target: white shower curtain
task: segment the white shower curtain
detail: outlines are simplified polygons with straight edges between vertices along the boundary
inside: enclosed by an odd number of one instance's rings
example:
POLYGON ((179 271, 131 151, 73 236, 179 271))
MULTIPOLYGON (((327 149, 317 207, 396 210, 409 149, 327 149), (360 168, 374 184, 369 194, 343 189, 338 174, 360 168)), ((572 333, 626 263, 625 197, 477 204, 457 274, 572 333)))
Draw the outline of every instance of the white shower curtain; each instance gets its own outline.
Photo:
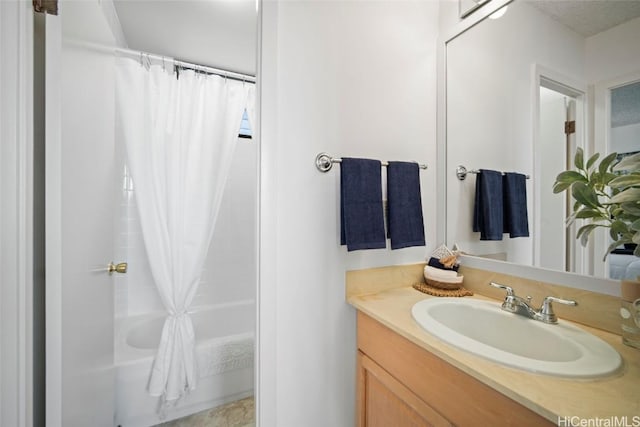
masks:
POLYGON ((213 232, 249 92, 253 95, 253 86, 214 75, 206 75, 188 70, 180 70, 179 76, 161 65, 143 66, 138 61, 127 58, 117 58, 117 129, 126 146, 127 160, 134 183, 143 237, 153 277, 162 301, 168 312, 148 386, 149 395, 161 397, 166 402, 177 400, 186 392, 195 389, 197 378, 194 331, 189 310, 198 286, 202 269, 213 232))

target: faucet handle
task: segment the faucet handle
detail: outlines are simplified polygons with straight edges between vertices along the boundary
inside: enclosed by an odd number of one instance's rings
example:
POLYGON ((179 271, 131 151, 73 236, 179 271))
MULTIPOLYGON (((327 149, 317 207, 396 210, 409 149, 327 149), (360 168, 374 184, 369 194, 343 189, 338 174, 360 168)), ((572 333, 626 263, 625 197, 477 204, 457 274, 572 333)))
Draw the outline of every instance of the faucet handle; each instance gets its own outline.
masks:
POLYGON ((546 296, 543 300, 542 306, 539 313, 542 321, 546 323, 557 323, 557 317, 553 311, 552 302, 554 302, 566 305, 575 306, 579 304, 573 300, 567 300, 550 296, 546 296))
POLYGON ((490 282, 490 286, 501 289, 505 290, 507 292, 507 296, 515 296, 515 294, 512 287, 504 285, 493 282, 490 282))

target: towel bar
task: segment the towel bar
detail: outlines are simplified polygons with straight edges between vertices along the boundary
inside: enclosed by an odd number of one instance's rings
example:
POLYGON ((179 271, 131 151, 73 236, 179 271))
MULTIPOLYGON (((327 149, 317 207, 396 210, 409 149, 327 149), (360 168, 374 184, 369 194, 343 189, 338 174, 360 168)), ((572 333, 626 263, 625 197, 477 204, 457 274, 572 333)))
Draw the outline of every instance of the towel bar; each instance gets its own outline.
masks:
MULTIPOLYGON (((342 158, 336 158, 332 157, 326 153, 322 152, 324 153, 320 153, 316 156, 315 163, 316 166, 319 171, 325 173, 330 171, 334 163, 342 163, 342 158)), ((420 169, 426 169, 429 167, 425 164, 418 164, 420 169)), ((381 165, 384 167, 388 166, 388 162, 382 160, 381 165)))
MULTIPOLYGON (((462 165, 458 165, 456 169, 456 176, 457 176, 459 180, 465 180, 466 178, 468 173, 476 174, 480 173, 480 170, 473 169, 468 171, 466 167, 462 165)), ((526 175, 526 179, 530 179, 530 175, 526 175)))

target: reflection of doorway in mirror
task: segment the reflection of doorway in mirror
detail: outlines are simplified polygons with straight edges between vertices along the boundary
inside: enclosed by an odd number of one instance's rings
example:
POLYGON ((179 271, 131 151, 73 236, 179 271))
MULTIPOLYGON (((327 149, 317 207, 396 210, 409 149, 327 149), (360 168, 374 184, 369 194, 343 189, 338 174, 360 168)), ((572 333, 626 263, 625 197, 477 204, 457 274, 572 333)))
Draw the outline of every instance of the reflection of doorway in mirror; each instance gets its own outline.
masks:
POLYGON ((583 93, 566 85, 541 75, 539 87, 538 135, 536 153, 538 157, 537 184, 539 189, 538 200, 534 203, 537 219, 536 266, 562 271, 582 272, 584 251, 575 240, 576 226, 565 227, 565 219, 571 211, 572 203, 567 194, 553 194, 551 190, 556 176, 562 171, 573 168, 573 157, 577 147, 582 146, 584 108, 583 93))
MULTIPOLYGON (((620 158, 640 151, 640 81, 636 81, 613 88, 610 92, 609 133, 609 151, 619 153, 620 158)), ((635 280, 640 274, 640 260, 633 255, 633 248, 626 247, 619 247, 609 254, 609 277, 613 279, 630 279, 635 280)))

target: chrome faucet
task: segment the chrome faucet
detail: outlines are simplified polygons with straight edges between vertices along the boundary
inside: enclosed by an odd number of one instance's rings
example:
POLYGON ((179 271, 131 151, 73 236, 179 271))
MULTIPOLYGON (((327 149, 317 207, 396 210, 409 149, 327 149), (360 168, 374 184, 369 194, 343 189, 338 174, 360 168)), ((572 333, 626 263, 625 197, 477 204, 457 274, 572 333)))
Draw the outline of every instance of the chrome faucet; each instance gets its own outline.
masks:
POLYGON ((532 319, 541 321, 545 323, 554 324, 558 323, 557 317, 553 311, 552 302, 574 306, 578 305, 576 301, 557 298, 552 296, 548 296, 544 298, 541 308, 538 311, 531 307, 531 297, 529 296, 525 299, 514 294, 513 288, 493 282, 489 282, 491 286, 505 290, 507 294, 501 306, 502 310, 521 315, 532 319))

